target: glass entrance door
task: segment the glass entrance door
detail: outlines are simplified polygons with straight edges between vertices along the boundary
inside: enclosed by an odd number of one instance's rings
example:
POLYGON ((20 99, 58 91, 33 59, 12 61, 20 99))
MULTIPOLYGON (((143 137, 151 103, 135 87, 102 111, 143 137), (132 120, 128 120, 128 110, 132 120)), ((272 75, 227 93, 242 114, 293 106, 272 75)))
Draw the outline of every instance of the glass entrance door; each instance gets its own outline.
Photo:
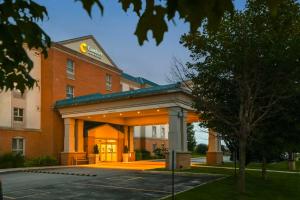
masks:
POLYGON ((109 162, 113 161, 117 161, 117 144, 116 140, 108 140, 104 143, 99 144, 101 145, 97 145, 101 148, 99 149, 100 155, 100 160, 103 161, 109 161, 109 162))

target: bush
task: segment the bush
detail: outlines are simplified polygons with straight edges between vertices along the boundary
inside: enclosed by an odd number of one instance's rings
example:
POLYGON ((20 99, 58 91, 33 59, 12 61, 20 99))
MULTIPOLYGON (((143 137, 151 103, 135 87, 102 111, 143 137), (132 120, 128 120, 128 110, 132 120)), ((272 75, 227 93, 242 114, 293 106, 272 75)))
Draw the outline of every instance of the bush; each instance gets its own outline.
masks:
POLYGON ((202 154, 203 155, 204 153, 205 155, 208 149, 208 145, 204 144, 198 144, 196 147, 195 152, 199 154, 202 154))
POLYGON ((165 148, 157 148, 152 152, 155 154, 155 158, 160 159, 165 158, 165 156, 166 152, 167 152, 165 148))
POLYGON ((137 160, 147 160, 152 159, 152 158, 149 151, 143 150, 137 150, 135 151, 136 159, 137 160))
POLYGON ((51 166, 58 165, 58 163, 57 159, 51 156, 42 156, 40 157, 35 158, 27 160, 26 159, 25 166, 26 167, 30 167, 47 166, 51 166))
POLYGON ((0 156, 0 168, 9 168, 24 167, 24 156, 20 154, 11 153, 7 153, 0 156))

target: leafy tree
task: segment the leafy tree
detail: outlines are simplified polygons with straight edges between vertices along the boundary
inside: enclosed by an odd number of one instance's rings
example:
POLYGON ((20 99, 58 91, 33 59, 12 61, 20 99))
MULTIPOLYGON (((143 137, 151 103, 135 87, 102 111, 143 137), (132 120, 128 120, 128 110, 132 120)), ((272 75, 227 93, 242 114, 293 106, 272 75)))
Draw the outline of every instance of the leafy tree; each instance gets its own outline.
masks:
POLYGON ((239 151, 239 192, 245 192, 245 168, 247 143, 259 125, 281 110, 276 107, 280 101, 288 97, 299 75, 300 41, 300 12, 299 4, 293 0, 285 0, 281 2, 276 15, 268 8, 266 0, 261 1, 249 0, 244 11, 235 11, 234 15, 226 15, 215 31, 210 31, 205 23, 200 32, 184 35, 181 40, 184 46, 190 50, 193 61, 186 64, 190 71, 189 77, 193 82, 193 93, 195 97, 195 106, 204 120, 200 125, 214 129, 221 134, 238 141, 239 151))
POLYGON ((206 144, 201 144, 203 143, 199 144, 196 146, 195 152, 199 154, 203 154, 202 155, 206 154, 206 153, 208 149, 208 145, 206 144))
MULTIPOLYGON (((32 0, 4 0, 0 2, 0 27, 1 31, 0 36, 0 90, 7 90, 18 89, 23 92, 27 88, 32 88, 37 82, 30 74, 33 64, 31 60, 28 56, 24 47, 25 45, 29 50, 34 49, 40 50, 43 55, 47 58, 47 49, 51 44, 50 38, 40 27, 36 22, 42 21, 48 16, 46 8, 32 0)), ((118 0, 125 12, 133 12, 137 14, 139 18, 134 35, 138 36, 138 43, 142 45, 144 41, 148 40, 147 35, 150 30, 158 45, 163 39, 164 33, 168 31, 168 26, 167 21, 171 21, 175 22, 176 14, 183 21, 190 23, 190 29, 193 33, 199 28, 204 20, 208 21, 211 28, 216 27, 219 23, 225 11, 233 11, 233 5, 232 0, 205 0, 201 1, 193 0, 187 0, 183 1, 175 0, 166 0, 162 1, 148 0, 118 0)), ((74 0, 81 2, 85 11, 91 16, 93 7, 97 7, 102 14, 105 10, 101 0, 74 0)), ((269 0, 269 5, 274 11, 279 0, 269 0)))
POLYGON ((188 124, 187 129, 187 137, 188 147, 188 151, 193 152, 194 152, 196 145, 195 133, 194 129, 194 125, 192 124, 188 124))

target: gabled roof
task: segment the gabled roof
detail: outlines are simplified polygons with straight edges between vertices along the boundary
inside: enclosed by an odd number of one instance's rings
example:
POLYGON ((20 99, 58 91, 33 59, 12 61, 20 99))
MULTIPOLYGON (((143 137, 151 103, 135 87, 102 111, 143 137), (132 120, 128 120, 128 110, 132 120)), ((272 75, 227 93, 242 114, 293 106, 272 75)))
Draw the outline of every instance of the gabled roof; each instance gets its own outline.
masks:
POLYGON ((60 41, 55 43, 57 43, 63 45, 75 42, 89 39, 93 40, 93 41, 96 45, 103 53, 108 59, 112 64, 114 67, 118 68, 118 67, 109 56, 103 48, 98 42, 93 35, 86 35, 88 36, 84 36, 71 39, 60 41))
POLYGON ((108 94, 101 94, 99 93, 82 96, 75 97, 75 98, 60 100, 55 103, 55 107, 58 108, 67 107, 72 106, 89 104, 102 102, 115 100, 119 100, 133 98, 147 96, 151 96, 159 94, 173 93, 178 92, 183 92, 187 94, 191 94, 190 93, 189 91, 182 88, 181 83, 175 83, 177 84, 173 84, 157 86, 128 91, 108 94))
POLYGON ((151 86, 159 86, 159 84, 153 82, 147 79, 140 77, 135 77, 126 73, 122 73, 122 78, 135 82, 139 84, 147 84, 151 86))

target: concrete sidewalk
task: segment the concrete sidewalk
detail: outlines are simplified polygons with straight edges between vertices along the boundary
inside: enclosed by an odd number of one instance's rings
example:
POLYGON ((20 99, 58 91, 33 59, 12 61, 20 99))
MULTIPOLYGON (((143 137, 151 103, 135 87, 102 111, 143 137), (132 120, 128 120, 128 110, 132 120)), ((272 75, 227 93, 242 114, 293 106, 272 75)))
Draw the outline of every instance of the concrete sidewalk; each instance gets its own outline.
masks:
MULTIPOLYGON (((193 166, 200 167, 208 168, 221 169, 229 169, 233 170, 236 168, 230 167, 215 166, 201 165, 195 165, 193 166)), ((273 170, 267 170, 267 172, 281 173, 292 174, 300 174, 300 171, 289 171, 273 170)), ((261 169, 256 169, 246 168, 247 171, 261 171, 261 169)), ((238 171, 238 166, 237 169, 238 171)))

